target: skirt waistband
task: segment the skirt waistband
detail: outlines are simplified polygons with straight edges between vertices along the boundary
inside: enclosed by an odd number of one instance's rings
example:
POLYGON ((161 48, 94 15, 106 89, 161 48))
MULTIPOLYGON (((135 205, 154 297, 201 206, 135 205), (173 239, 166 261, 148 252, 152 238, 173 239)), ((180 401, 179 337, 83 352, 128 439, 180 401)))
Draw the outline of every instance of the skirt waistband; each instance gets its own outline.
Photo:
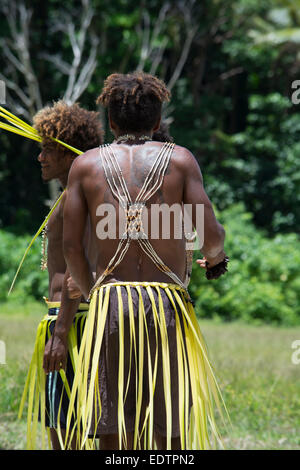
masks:
MULTIPOLYGON (((59 301, 54 301, 56 302, 51 301, 47 301, 49 300, 44 296, 43 298, 48 308, 48 312, 50 310, 55 310, 60 308, 61 304, 61 302, 59 301)), ((87 303, 80 303, 78 307, 77 311, 84 311, 89 309, 89 304, 87 303)), ((51 315, 55 314, 57 313, 48 313, 51 315)))
POLYGON ((105 287, 118 286, 145 287, 149 287, 147 286, 154 287, 169 288, 183 291, 184 292, 188 292, 184 288, 177 284, 171 283, 153 281, 119 281, 117 282, 110 282, 102 284, 101 285, 96 287, 94 290, 98 290, 105 287))
MULTIPOLYGON (((57 308, 50 308, 49 307, 48 312, 46 316, 57 316, 59 312, 59 308, 55 307, 57 308)), ((76 313, 78 314, 81 313, 89 311, 87 310, 89 309, 84 309, 82 310, 78 309, 76 313)))
POLYGON ((195 303, 191 297, 187 289, 177 284, 171 283, 152 281, 119 281, 117 282, 110 282, 102 284, 94 288, 90 293, 89 297, 89 301, 91 300, 93 293, 102 289, 106 287, 123 286, 138 287, 159 287, 163 289, 167 289, 168 288, 172 290, 176 290, 181 291, 184 295, 186 300, 192 303, 193 306, 195 306, 195 303))

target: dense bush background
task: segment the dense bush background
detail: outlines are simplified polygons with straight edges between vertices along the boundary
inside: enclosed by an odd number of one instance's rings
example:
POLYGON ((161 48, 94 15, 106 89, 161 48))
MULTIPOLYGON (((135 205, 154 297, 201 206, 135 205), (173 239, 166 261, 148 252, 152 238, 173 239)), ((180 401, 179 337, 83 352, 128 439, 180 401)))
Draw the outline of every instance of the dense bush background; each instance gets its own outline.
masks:
MULTIPOLYGON (((299 267, 300 258, 299 243, 296 234, 278 234, 271 238, 267 237, 254 226, 252 213, 245 211, 244 204, 236 204, 218 215, 224 225, 226 232, 226 251, 230 257, 228 272, 217 280, 207 281, 203 274, 203 270, 194 266, 190 287, 191 295, 196 299, 197 313, 202 317, 218 318, 226 320, 240 319, 249 322, 259 323, 263 322, 290 325, 300 323, 300 290, 299 267)), ((200 254, 195 252, 195 256, 200 254)))
POLYGON ((31 301, 35 299, 41 300, 43 296, 48 296, 48 273, 40 270, 41 248, 40 239, 36 240, 31 249, 22 267, 13 290, 8 298, 7 295, 18 266, 27 247, 31 239, 29 235, 20 236, 1 230, 0 231, 0 302, 8 300, 17 300, 21 302, 31 301))
MULTIPOLYGON (((172 86, 172 101, 163 112, 170 125, 170 131, 176 143, 188 147, 195 155, 201 167, 206 191, 213 203, 220 221, 225 224, 227 235, 225 249, 230 258, 229 273, 216 281, 207 282, 202 269, 194 269, 190 288, 201 316, 291 325, 299 322, 300 268, 299 232, 300 226, 300 131, 299 104, 292 102, 293 82, 300 79, 299 39, 300 35, 300 0, 217 0, 213 2, 189 0, 157 1, 92 0, 88 1, 68 0, 62 3, 54 0, 24 2, 26 11, 31 13, 28 35, 28 51, 32 77, 36 79, 36 86, 32 89, 21 65, 20 41, 15 41, 11 25, 15 23, 15 35, 23 32, 18 6, 23 2, 2 0, 0 21, 0 79, 7 79, 7 107, 29 122, 40 105, 35 96, 38 89, 40 102, 43 106, 63 97, 67 86, 74 53, 68 27, 73 27, 77 40, 87 4, 93 8, 92 18, 87 31, 82 57, 83 65, 93 45, 91 37, 98 37, 97 62, 93 74, 78 101, 87 109, 96 109, 95 101, 107 75, 116 71, 125 73, 139 68, 156 74, 172 86)), ((42 184, 39 165, 36 160, 39 150, 37 144, 0 130, 0 300, 4 301, 15 271, 32 234, 37 230, 47 210, 46 203, 50 197, 48 185, 42 184)), ((36 241, 22 269, 12 296, 25 300, 31 297, 38 299, 47 292, 47 274, 39 271, 40 244, 36 241)), ((101 109, 107 142, 112 139, 105 114, 101 109)))

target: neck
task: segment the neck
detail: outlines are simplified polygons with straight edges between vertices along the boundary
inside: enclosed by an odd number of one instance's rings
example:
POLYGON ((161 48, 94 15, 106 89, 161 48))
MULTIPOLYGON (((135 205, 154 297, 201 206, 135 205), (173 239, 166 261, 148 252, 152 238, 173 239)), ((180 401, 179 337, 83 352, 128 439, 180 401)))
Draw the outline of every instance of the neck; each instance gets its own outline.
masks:
POLYGON ((67 185, 68 177, 68 173, 65 173, 56 179, 60 180, 59 181, 63 189, 65 189, 67 185))

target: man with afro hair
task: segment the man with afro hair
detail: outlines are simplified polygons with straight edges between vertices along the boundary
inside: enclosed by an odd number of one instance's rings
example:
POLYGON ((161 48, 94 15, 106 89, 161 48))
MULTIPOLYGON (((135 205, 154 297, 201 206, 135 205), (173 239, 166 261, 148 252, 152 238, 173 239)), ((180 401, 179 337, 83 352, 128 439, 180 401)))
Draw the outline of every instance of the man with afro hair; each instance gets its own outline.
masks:
POLYGON ((173 143, 154 141, 153 134, 159 130, 163 103, 170 99, 170 93, 163 81, 152 75, 140 72, 128 74, 112 74, 105 81, 97 102, 107 107, 110 126, 115 138, 112 144, 91 150, 75 161, 69 175, 64 212, 64 253, 71 275, 90 305, 71 394, 71 403, 77 396, 79 403, 68 411, 70 417, 74 411, 81 424, 82 435, 80 448, 84 448, 88 436, 100 436, 100 449, 153 449, 155 445, 159 449, 209 449, 212 442, 221 442, 214 416, 214 404, 222 411, 220 393, 185 282, 186 258, 184 234, 178 238, 175 234, 175 216, 167 238, 160 230, 157 237, 145 231, 146 223, 152 230, 155 219, 152 210, 158 205, 169 207, 187 205, 192 208, 192 222, 195 229, 200 230, 197 206, 203 207, 204 240, 201 250, 207 261, 199 263, 215 279, 225 272, 228 259, 224 251, 225 230, 217 221, 210 201, 204 189, 202 176, 198 163, 190 151, 173 143), (90 218, 92 234, 96 235, 96 280, 84 249, 83 238, 88 214, 90 218), (99 226, 114 221, 116 231, 108 231, 104 238, 99 226), (111 210, 111 220, 104 212, 111 210))
MULTIPOLYGON (((37 347, 45 350, 43 366, 46 373, 46 380, 39 379, 36 385, 38 396, 35 400, 35 406, 39 408, 39 419, 42 424, 42 431, 45 432, 45 428, 50 428, 51 441, 53 449, 60 449, 59 434, 64 435, 68 405, 68 397, 59 370, 65 369, 68 386, 72 385, 73 375, 72 357, 68 353, 68 344, 67 340, 57 343, 57 339, 53 332, 62 314, 67 315, 70 323, 68 328, 75 328, 73 320, 74 316, 78 326, 83 324, 88 305, 79 297, 71 299, 68 293, 68 284, 72 286, 63 252, 63 209, 65 198, 65 192, 61 200, 48 221, 44 233, 44 244, 42 264, 42 269, 47 269, 49 282, 48 295, 45 299, 48 309, 48 314, 39 325, 36 343, 37 347), (48 363, 47 359, 50 352, 58 357, 62 354, 60 348, 63 348, 63 358, 57 363, 48 363)), ((34 126, 42 138, 41 149, 37 159, 41 166, 41 173, 44 183, 57 179, 62 189, 66 188, 69 172, 72 165, 78 154, 51 139, 56 138, 74 148, 84 152, 91 148, 99 146, 103 141, 103 130, 99 117, 99 113, 85 110, 77 103, 70 105, 61 100, 56 102, 51 106, 47 106, 37 112, 33 119, 34 126)), ((27 437, 28 447, 33 449, 35 445, 33 431, 37 417, 33 412, 32 428, 27 437)), ((36 363, 36 355, 33 354, 30 370, 41 365, 36 363)), ((85 238, 86 245, 89 236, 87 223, 85 238)))

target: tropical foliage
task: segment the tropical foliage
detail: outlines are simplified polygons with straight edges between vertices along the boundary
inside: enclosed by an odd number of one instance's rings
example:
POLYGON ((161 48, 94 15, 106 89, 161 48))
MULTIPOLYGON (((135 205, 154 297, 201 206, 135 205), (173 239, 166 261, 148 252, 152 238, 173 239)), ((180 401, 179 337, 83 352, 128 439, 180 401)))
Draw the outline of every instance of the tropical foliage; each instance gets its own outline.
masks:
MULTIPOLYGON (((146 1, 68 0, 63 3, 53 0, 22 2, 3 0, 1 4, 0 55, 0 79, 5 81, 7 90, 5 106, 30 124, 33 114, 42 106, 62 97, 69 102, 79 101, 86 108, 93 109, 105 77, 115 71, 125 72, 138 69, 156 74, 165 80, 172 92, 172 101, 164 110, 164 118, 170 123, 170 131, 177 143, 193 151, 201 166, 206 190, 227 228, 226 250, 231 259, 229 276, 220 278, 217 282, 207 283, 199 271, 194 270, 191 287, 202 314, 210 317, 254 319, 292 324, 299 320, 299 241, 300 125, 298 100, 293 100, 300 74, 300 29, 299 0, 202 0, 146 1)), ((39 144, 1 130, 0 137, 0 176, 1 226, 0 281, 2 299, 31 235, 35 233, 49 209, 46 205, 52 197, 51 188, 41 182, 39 166, 36 160, 39 144)), ((46 277, 37 272, 39 247, 34 247, 17 287, 21 292, 38 297, 44 293, 46 277)), ((104 112, 100 109, 106 130, 106 140, 111 140, 104 112)))

